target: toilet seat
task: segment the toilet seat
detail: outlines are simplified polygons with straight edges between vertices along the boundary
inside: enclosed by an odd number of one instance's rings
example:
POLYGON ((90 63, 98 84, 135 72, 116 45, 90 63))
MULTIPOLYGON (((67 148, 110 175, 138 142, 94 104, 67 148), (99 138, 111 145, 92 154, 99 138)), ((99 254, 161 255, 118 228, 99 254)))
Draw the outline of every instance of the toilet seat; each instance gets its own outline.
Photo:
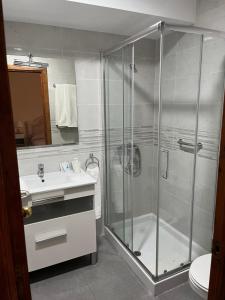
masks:
POLYGON ((194 260, 190 267, 189 274, 190 283, 195 292, 199 294, 202 298, 207 299, 207 297, 209 285, 210 269, 211 265, 211 254, 207 254, 202 256, 201 256, 194 260))

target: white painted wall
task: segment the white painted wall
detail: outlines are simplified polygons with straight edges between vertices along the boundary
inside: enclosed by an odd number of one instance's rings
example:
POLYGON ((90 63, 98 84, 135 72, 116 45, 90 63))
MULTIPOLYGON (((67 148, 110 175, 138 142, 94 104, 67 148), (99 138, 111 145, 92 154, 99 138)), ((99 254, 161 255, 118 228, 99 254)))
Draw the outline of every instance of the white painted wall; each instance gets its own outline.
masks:
POLYGON ((192 24, 195 20, 196 6, 196 0, 144 0, 102 1, 98 0, 94 1, 84 0, 80 1, 64 0, 22 0, 18 1, 12 0, 3 0, 3 10, 5 20, 55 26, 79 29, 93 31, 110 33, 122 35, 131 35, 161 20, 172 23, 192 24))
POLYGON ((100 0, 66 0, 69 1, 105 7, 129 11, 157 16, 161 16, 167 18, 177 19, 192 23, 195 21, 196 13, 196 0, 148 0, 100 0))
POLYGON ((196 25, 204 27, 218 30, 225 31, 225 0, 198 0, 197 3, 197 8, 196 25))

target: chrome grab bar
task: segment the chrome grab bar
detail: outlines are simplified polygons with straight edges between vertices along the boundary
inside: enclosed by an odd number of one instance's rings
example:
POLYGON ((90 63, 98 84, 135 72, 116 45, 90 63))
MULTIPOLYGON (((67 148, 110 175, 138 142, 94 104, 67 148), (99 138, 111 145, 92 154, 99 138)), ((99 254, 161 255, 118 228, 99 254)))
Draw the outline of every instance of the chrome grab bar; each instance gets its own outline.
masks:
MULTIPOLYGON (((179 144, 181 150, 186 151, 184 152, 194 153, 195 149, 195 144, 183 141, 183 139, 179 139, 177 143, 179 144)), ((197 144, 197 152, 199 152, 203 147, 202 143, 200 142, 198 143, 197 144)))

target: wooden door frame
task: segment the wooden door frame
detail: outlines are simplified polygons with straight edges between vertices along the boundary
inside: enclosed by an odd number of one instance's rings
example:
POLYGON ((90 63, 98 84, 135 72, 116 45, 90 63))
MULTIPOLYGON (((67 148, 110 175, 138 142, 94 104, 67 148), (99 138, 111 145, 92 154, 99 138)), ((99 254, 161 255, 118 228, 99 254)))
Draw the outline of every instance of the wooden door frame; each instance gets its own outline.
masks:
POLYGON ((20 195, 19 179, 15 138, 11 102, 6 55, 4 29, 2 5, 2 1, 0 1, 0 289, 1 299, 8 300, 31 300, 25 243, 24 228, 22 214, 22 207, 20 195))
POLYGON ((224 98, 224 103, 223 112, 221 133, 220 150, 219 162, 217 187, 216 204, 214 226, 214 233, 212 245, 212 258, 210 280, 208 300, 221 300, 225 299, 225 96, 224 98))
POLYGON ((47 69, 45 68, 37 68, 26 66, 25 66, 8 65, 8 71, 11 72, 21 72, 32 73, 36 73, 40 74, 41 86, 42 103, 44 115, 45 129, 45 138, 48 146, 52 144, 51 129, 50 116, 49 99, 48 86, 48 82, 47 69))
MULTIPOLYGON (((31 300, 27 262, 23 220, 21 210, 22 208, 20 196, 19 178, 17 160, 12 111, 6 57, 5 41, 3 20, 2 7, 2 1, 0 0, 0 98, 0 194, 0 287, 1 299, 8 300, 31 300)), ((212 262, 208 300, 221 300, 225 299, 225 207, 225 105, 224 107, 222 125, 219 165, 216 204, 215 221, 213 243, 212 262)))

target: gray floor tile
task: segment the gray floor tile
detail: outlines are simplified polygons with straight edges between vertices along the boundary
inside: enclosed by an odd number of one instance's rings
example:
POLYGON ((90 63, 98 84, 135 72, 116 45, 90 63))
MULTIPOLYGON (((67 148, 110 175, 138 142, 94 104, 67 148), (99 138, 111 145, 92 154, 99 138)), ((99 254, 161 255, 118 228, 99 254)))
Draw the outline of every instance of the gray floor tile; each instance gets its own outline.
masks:
POLYGON ((90 300, 96 300, 96 299, 89 288, 85 288, 77 289, 77 287, 74 287, 74 289, 66 291, 67 290, 62 290, 59 292, 52 290, 47 294, 46 295, 45 290, 42 290, 41 292, 37 292, 34 288, 34 291, 32 288, 32 300, 90 300))
POLYGON ((155 299, 157 300, 202 300, 191 288, 188 282, 162 294, 155 299))
POLYGON ((66 272, 62 274, 45 279, 31 284, 32 298, 34 300, 115 300, 201 300, 191 289, 187 283, 173 289, 157 297, 152 297, 136 276, 130 269, 126 262, 120 257, 108 241, 104 237, 98 241, 98 249, 99 255, 97 264, 93 266, 89 265, 85 267, 66 272))

